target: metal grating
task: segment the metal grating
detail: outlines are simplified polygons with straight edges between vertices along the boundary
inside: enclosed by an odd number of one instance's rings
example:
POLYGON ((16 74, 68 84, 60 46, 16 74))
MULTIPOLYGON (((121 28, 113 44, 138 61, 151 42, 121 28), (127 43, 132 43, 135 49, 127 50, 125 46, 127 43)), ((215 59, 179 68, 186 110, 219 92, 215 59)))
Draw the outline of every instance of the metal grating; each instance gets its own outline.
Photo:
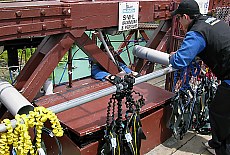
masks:
POLYGON ((216 18, 219 19, 223 20, 224 21, 230 25, 230 7, 217 7, 216 10, 216 18))

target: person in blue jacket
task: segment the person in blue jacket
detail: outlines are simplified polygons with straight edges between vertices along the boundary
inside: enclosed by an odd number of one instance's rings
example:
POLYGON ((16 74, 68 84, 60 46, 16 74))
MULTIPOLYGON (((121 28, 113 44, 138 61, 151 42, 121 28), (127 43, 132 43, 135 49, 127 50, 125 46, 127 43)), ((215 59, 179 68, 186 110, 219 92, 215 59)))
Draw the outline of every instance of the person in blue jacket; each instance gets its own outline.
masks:
MULTIPOLYGON (((97 63, 93 63, 92 66, 91 71, 91 75, 94 79, 103 81, 107 80, 111 81, 114 79, 110 79, 114 77, 113 75, 112 75, 100 66, 101 65, 97 63)), ((123 71, 127 74, 133 74, 134 76, 138 73, 132 71, 131 69, 130 69, 124 64, 120 62, 118 62, 119 67, 122 68, 123 71)), ((112 45, 110 44, 108 44, 108 47, 110 50, 112 54, 114 51, 114 49, 112 45)), ((105 52, 106 52, 105 48, 103 44, 101 44, 100 49, 105 52)))
POLYGON ((203 61, 212 71, 219 80, 221 80, 221 84, 219 85, 215 96, 213 100, 209 106, 209 113, 211 128, 212 135, 212 139, 208 141, 207 145, 209 149, 213 154, 222 155, 230 155, 230 27, 225 22, 220 20, 213 17, 205 16, 200 14, 198 3, 194 0, 182 0, 177 9, 172 12, 172 16, 177 16, 186 33, 185 37, 180 47, 177 51, 170 54, 170 63, 174 68, 179 69, 188 66, 191 62, 196 56, 200 57, 203 61))

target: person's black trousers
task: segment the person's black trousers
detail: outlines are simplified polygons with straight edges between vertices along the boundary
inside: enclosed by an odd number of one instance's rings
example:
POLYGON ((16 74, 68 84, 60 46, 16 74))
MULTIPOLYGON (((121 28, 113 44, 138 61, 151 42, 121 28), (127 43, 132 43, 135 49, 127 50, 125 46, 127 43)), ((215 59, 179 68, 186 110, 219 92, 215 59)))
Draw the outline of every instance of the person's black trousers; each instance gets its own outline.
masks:
POLYGON ((222 82, 218 87, 216 94, 213 100, 209 106, 209 116, 211 125, 212 135, 212 140, 209 141, 209 145, 215 149, 217 155, 230 155, 230 85, 224 82, 222 82))

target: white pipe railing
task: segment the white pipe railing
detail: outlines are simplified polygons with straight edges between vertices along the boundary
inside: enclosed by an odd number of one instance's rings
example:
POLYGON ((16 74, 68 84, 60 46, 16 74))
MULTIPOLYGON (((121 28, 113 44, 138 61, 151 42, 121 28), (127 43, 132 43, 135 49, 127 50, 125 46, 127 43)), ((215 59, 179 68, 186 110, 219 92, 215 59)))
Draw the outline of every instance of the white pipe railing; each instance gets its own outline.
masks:
POLYGON ((139 58, 146 59, 152 62, 157 63, 168 66, 169 64, 169 56, 171 56, 167 53, 166 53, 156 50, 150 48, 144 47, 137 45, 133 48, 133 55, 137 56, 139 58))
POLYGON ((119 65, 115 59, 113 55, 108 47, 108 45, 107 45, 102 33, 100 29, 96 30, 98 31, 100 39, 101 39, 103 46, 104 44, 105 49, 108 54, 110 58, 117 67, 122 71, 123 71, 125 70, 121 67, 119 65))
POLYGON ((117 63, 111 52, 108 47, 108 45, 107 45, 105 40, 104 39, 103 35, 100 29, 98 29, 99 36, 101 40, 103 45, 104 45, 106 51, 111 59, 114 63, 116 66, 117 64, 117 63))
MULTIPOLYGON (((69 101, 65 102, 59 104, 48 108, 50 110, 55 113, 58 113, 67 110, 85 103, 102 97, 113 93, 116 92, 117 89, 116 86, 112 86, 107 88, 88 94, 83 96, 69 101)), ((135 85, 161 76, 176 70, 171 67, 167 67, 167 68, 150 73, 151 74, 144 75, 135 79, 136 82, 133 84, 135 85)), ((123 89, 123 85, 121 84, 119 84, 120 89, 123 89)))
POLYGON ((16 89, 8 82, 4 81, 0 81, 0 100, 3 105, 8 109, 10 113, 14 116, 17 114, 21 114, 25 113, 26 114, 31 110, 33 110, 33 106, 24 96, 19 93, 17 89, 16 89))

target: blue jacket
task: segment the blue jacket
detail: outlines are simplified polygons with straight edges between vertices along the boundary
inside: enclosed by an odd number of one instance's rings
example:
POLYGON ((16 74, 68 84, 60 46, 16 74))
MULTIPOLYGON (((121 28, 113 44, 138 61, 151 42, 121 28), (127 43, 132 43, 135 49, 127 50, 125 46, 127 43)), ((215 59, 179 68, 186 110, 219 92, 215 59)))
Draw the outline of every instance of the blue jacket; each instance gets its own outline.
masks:
MULTIPOLYGON (((201 52, 203 51, 206 46, 206 44, 205 40, 201 34, 197 32, 193 31, 188 31, 190 32, 187 32, 185 37, 183 41, 181 46, 176 53, 171 56, 170 60, 170 64, 171 64, 173 68, 180 69, 189 65, 194 58, 201 52)), ((230 80, 226 80, 224 81, 230 85, 230 80)))

